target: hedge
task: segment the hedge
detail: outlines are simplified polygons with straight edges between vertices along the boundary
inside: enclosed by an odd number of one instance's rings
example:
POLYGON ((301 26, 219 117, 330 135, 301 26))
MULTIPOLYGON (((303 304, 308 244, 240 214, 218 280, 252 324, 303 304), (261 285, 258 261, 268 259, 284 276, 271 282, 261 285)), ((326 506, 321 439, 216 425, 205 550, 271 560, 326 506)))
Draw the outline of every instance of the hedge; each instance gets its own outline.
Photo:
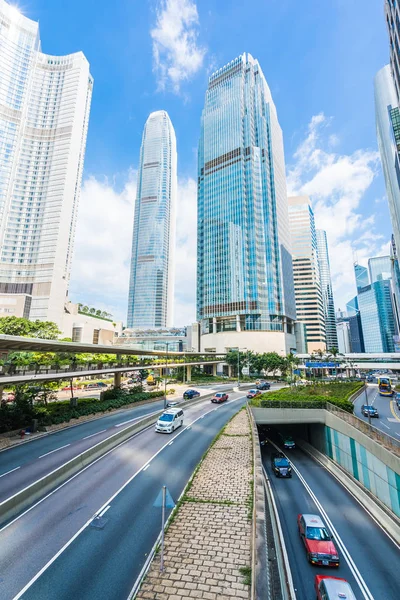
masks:
POLYGON ((0 433, 14 430, 25 427, 34 419, 38 419, 38 424, 40 427, 67 422, 73 419, 89 415, 113 410, 129 404, 163 396, 165 394, 161 391, 145 392, 138 392, 133 387, 131 391, 116 389, 104 391, 101 399, 87 398, 82 398, 77 401, 77 407, 72 407, 69 401, 52 402, 45 405, 41 404, 35 405, 32 409, 28 409, 24 412, 16 405, 8 405, 0 407, 0 433))
POLYGON ((324 408, 327 401, 348 412, 353 413, 354 405, 349 399, 352 395, 364 385, 362 382, 332 382, 327 384, 317 384, 310 386, 291 388, 283 388, 279 390, 262 394, 251 400, 250 404, 257 407, 274 408, 280 407, 283 403, 289 408, 295 408, 300 402, 302 408, 324 408))

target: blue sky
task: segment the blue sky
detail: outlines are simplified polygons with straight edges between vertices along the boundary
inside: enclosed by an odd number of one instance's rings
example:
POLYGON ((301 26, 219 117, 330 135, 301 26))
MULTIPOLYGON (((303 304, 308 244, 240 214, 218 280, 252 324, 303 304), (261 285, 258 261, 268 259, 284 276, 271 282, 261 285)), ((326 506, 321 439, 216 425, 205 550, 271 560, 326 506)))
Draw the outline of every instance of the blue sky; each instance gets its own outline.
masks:
POLYGON ((289 189, 297 193, 309 193, 313 199, 317 225, 328 230, 336 305, 341 307, 355 293, 351 267, 354 256, 363 264, 369 256, 385 252, 391 231, 385 191, 377 150, 373 98, 373 79, 376 72, 388 62, 388 46, 382 0, 254 0, 250 3, 242 0, 120 0, 112 4, 103 0, 69 0, 68 4, 42 0, 20 0, 19 7, 25 15, 40 22, 42 50, 50 54, 64 54, 82 50, 88 58, 95 81, 86 153, 84 178, 70 291, 72 299, 109 310, 118 318, 126 320, 128 278, 136 173, 143 126, 150 111, 163 109, 168 111, 176 131, 178 148, 179 197, 177 230, 178 238, 175 323, 182 326, 195 318, 196 174, 196 153, 202 107, 209 74, 246 50, 258 59, 271 89, 284 136, 289 189))

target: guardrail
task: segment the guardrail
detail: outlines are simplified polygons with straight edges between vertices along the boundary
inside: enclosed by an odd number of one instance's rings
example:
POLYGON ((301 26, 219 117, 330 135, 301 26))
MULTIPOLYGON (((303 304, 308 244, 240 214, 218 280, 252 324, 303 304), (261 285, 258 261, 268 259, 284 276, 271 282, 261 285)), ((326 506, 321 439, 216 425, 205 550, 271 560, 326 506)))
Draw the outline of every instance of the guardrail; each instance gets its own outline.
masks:
POLYGON ((345 411, 334 405, 326 401, 326 409, 351 425, 361 432, 367 435, 382 445, 398 456, 400 456, 400 440, 398 440, 385 433, 354 415, 345 411))

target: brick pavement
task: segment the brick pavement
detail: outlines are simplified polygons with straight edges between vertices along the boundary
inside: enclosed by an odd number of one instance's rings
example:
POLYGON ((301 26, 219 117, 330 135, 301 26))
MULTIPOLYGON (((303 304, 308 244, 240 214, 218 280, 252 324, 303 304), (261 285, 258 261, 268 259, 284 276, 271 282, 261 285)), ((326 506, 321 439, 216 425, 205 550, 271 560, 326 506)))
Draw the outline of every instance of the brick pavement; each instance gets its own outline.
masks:
POLYGON ((197 472, 165 537, 165 571, 160 574, 160 554, 156 555, 148 573, 136 597, 141 600, 179 600, 197 598, 208 600, 231 600, 235 598, 250 599, 250 586, 244 583, 244 577, 240 569, 251 565, 251 524, 249 499, 252 493, 252 444, 248 417, 245 410, 241 410, 226 427, 223 433, 212 447, 197 472))

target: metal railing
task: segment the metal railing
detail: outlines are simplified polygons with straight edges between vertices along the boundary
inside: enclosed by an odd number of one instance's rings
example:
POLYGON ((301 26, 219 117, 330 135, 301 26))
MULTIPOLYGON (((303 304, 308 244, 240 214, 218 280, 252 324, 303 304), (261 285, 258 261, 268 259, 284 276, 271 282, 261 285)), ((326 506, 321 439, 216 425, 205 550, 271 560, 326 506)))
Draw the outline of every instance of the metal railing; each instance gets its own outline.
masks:
POLYGON ((322 400, 299 401, 285 400, 260 400, 259 406, 256 404, 249 403, 251 407, 258 408, 264 408, 303 409, 326 409, 326 401, 322 400))
POLYGON ((326 409, 351 425, 361 432, 370 437, 375 441, 383 446, 398 456, 400 456, 400 440, 394 438, 359 418, 353 414, 349 413, 326 401, 326 409))

